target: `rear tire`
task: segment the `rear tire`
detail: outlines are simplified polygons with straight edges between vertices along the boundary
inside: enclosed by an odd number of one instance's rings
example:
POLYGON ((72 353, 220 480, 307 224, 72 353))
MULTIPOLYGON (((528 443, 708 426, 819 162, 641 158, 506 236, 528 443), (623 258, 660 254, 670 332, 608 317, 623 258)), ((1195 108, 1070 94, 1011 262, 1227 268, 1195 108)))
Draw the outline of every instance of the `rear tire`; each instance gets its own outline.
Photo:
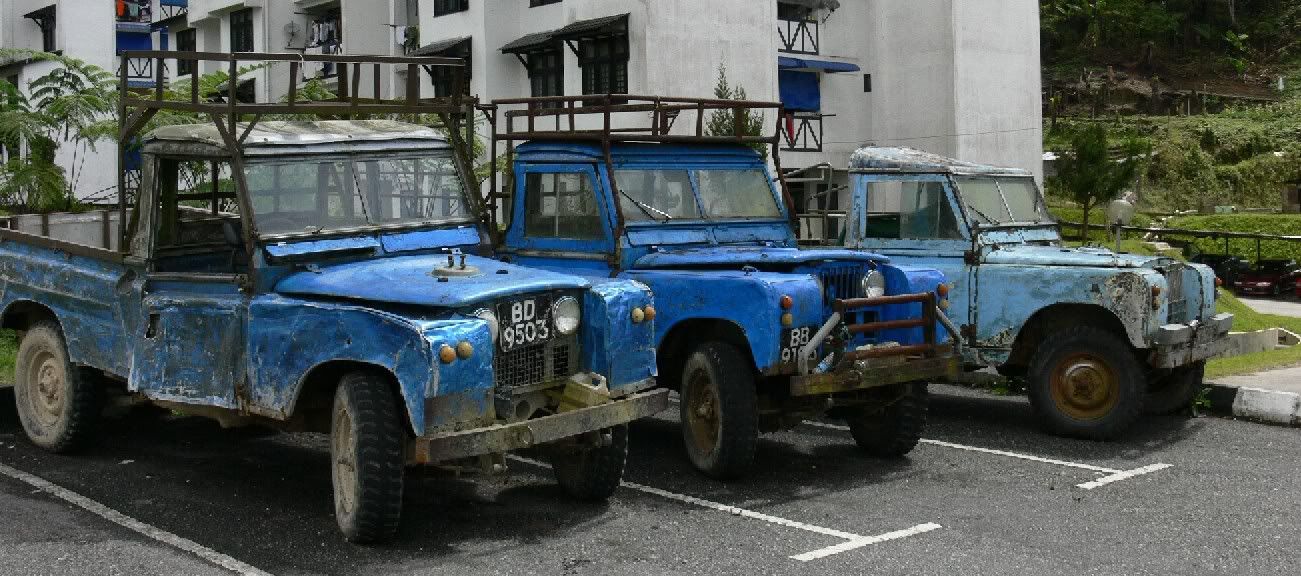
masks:
POLYGON ((1128 343, 1110 332, 1091 326, 1082 326, 1054 333, 1046 337, 1032 358, 1029 374, 1029 398, 1040 424, 1052 434, 1096 440, 1115 439, 1141 415, 1146 384, 1143 371, 1128 343))
POLYGON ((53 453, 68 453, 85 446, 94 433, 101 412, 101 391, 94 376, 84 369, 70 364, 64 337, 58 324, 49 320, 38 322, 29 328, 23 336, 15 360, 15 398, 17 413, 27 436, 37 446, 53 453))
POLYGON ((331 417, 331 458, 335 512, 338 525, 347 540, 356 543, 374 543, 391 539, 399 526, 403 496, 405 432, 398 402, 387 379, 371 371, 355 371, 344 376, 336 390, 331 417))
POLYGON ((901 398, 891 405, 878 409, 863 409, 846 420, 851 433, 859 448, 871 455, 880 458, 899 458, 911 452, 919 442, 927 420, 929 398, 927 384, 920 382, 895 385, 903 388, 901 398))
POLYGON ((681 414, 683 440, 688 457, 696 468, 707 475, 719 479, 732 479, 744 475, 755 457, 758 433, 758 415, 756 385, 752 370, 744 355, 730 344, 715 341, 702 344, 688 356, 683 368, 681 386, 681 414))
POLYGON ((1152 384, 1145 398, 1144 410, 1150 414, 1165 415, 1189 411, 1197 395, 1203 386, 1205 366, 1205 361, 1200 361, 1195 363, 1175 368, 1167 375, 1152 384))
POLYGON ((553 471, 557 481, 568 495, 578 500, 599 502, 609 499, 620 485, 625 467, 628 450, 628 427, 626 424, 603 430, 611 435, 610 445, 573 452, 560 453, 551 457, 553 471))

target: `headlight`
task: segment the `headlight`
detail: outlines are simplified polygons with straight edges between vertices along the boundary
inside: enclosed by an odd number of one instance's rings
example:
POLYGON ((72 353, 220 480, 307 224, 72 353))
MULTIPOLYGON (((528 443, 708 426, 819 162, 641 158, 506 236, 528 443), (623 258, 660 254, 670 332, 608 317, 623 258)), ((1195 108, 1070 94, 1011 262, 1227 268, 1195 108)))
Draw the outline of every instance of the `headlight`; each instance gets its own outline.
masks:
POLYGON ((562 335, 571 335, 577 330, 580 324, 581 316, 581 308, 578 301, 574 297, 565 296, 555 301, 552 306, 551 311, 553 322, 558 332, 562 335))
POLYGON ((884 275, 878 271, 874 270, 867 273, 862 280, 862 292, 866 298, 874 298, 886 295, 886 281, 884 275))
POLYGON ((499 321, 495 314, 490 310, 485 308, 474 311, 473 316, 477 317, 488 323, 492 340, 495 344, 498 338, 499 330, 499 321))

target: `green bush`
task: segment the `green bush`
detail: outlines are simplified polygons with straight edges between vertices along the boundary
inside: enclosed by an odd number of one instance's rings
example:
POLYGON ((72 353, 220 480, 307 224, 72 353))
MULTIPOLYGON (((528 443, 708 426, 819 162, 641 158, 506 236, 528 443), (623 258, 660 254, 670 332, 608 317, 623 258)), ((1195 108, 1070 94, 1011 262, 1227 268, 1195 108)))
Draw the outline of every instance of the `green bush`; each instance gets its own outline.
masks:
MULTIPOLYGON (((1218 214, 1175 217, 1167 222, 1166 227, 1171 228, 1269 234, 1278 235, 1301 236, 1301 215, 1291 214, 1218 214)), ((1261 242, 1261 257, 1268 259, 1285 258, 1301 259, 1301 242, 1265 240, 1261 242)), ((1254 239, 1229 239, 1229 252, 1255 261, 1256 256, 1256 244, 1254 239)), ((1223 253, 1225 249, 1225 239, 1197 239, 1195 244, 1201 252, 1223 253)))
MULTIPOLYGON (((1081 223, 1083 216, 1083 210, 1075 206, 1049 206, 1049 213, 1060 222, 1081 223)), ((1104 208, 1099 207, 1091 210, 1089 220, 1091 224, 1103 225, 1108 224, 1104 208)), ((1110 233, 1103 230, 1089 230, 1089 241, 1103 243, 1112 241, 1110 233)), ((1143 214, 1136 214, 1131 222, 1131 226, 1146 227, 1151 226, 1153 222, 1151 218, 1143 214)), ((1063 225, 1063 233, 1065 237, 1078 239, 1079 227, 1063 225)))

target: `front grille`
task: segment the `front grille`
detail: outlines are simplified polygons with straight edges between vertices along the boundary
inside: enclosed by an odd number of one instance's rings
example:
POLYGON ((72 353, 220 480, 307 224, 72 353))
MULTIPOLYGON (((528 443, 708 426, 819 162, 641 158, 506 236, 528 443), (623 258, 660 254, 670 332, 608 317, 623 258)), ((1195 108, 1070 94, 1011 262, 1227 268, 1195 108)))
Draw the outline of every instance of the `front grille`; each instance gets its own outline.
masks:
POLYGON ((508 352, 498 352, 494 367, 497 388, 516 388, 539 384, 571 376, 578 369, 573 360, 576 356, 578 345, 574 339, 567 338, 515 349, 508 352))
POLYGON ((1185 271, 1189 268, 1179 264, 1173 264, 1166 268, 1165 275, 1167 283, 1169 304, 1168 311, 1168 322, 1188 322, 1188 302, 1183 288, 1185 271))
POLYGON ((866 272, 862 266, 854 264, 842 265, 828 265, 819 269, 818 273, 823 289, 824 302, 828 305, 838 299, 862 298, 862 278, 866 272))

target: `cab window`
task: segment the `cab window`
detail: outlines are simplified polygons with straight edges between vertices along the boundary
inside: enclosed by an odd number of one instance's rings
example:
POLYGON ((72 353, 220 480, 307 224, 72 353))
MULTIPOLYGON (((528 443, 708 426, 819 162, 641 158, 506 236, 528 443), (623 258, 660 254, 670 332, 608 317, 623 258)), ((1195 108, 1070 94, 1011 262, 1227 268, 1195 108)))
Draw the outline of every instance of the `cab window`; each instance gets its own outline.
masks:
POLYGON ((527 173, 525 180, 526 205, 525 210, 525 235, 534 238, 555 238, 589 240, 604 239, 600 212, 589 174, 572 172, 568 173, 527 173))
POLYGON ((903 180, 869 181, 867 193, 868 202, 867 237, 887 239, 960 239, 961 235, 942 183, 935 181, 903 180))

